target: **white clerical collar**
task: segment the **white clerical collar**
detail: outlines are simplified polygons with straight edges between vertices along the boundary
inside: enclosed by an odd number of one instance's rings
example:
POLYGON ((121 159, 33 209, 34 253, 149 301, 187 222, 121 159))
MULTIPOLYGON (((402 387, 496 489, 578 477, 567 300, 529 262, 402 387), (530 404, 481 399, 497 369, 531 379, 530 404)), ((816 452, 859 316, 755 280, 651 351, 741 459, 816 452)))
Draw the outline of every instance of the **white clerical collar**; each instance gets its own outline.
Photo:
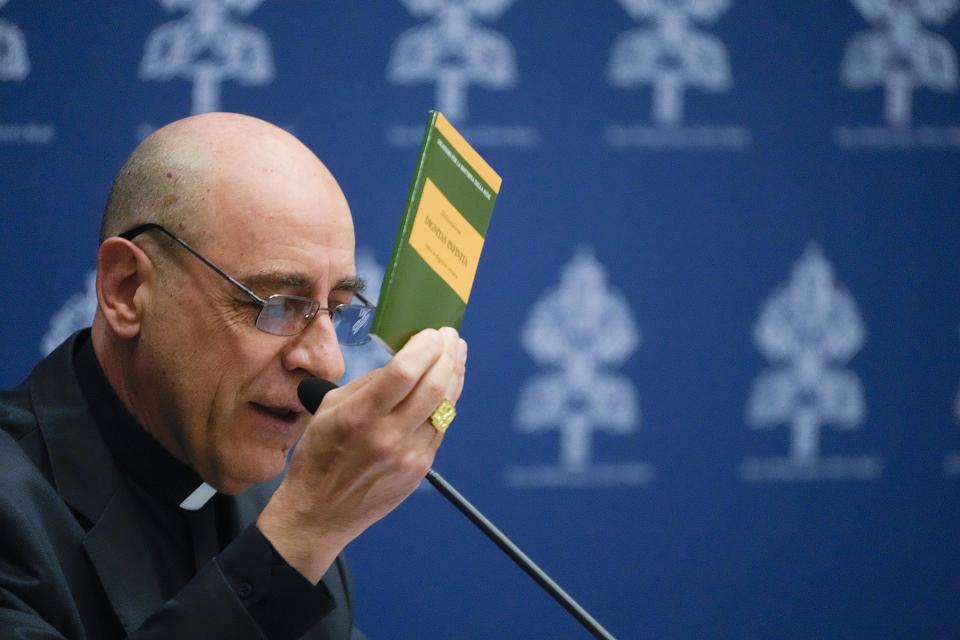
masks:
POLYGON ((192 511, 196 511, 202 508, 218 491, 208 484, 203 482, 186 498, 180 503, 179 507, 185 510, 192 511))

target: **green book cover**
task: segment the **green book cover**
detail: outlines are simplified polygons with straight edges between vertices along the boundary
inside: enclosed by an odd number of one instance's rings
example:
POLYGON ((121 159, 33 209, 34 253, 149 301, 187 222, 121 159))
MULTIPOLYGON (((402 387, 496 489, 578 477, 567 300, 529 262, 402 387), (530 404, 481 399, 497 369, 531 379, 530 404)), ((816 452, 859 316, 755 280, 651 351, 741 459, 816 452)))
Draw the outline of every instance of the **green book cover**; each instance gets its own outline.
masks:
POLYGON ((491 215, 501 184, 501 178, 466 141, 440 112, 431 111, 403 215, 391 256, 386 268, 371 332, 395 353, 413 335, 423 328, 449 326, 459 329, 469 297, 491 215))

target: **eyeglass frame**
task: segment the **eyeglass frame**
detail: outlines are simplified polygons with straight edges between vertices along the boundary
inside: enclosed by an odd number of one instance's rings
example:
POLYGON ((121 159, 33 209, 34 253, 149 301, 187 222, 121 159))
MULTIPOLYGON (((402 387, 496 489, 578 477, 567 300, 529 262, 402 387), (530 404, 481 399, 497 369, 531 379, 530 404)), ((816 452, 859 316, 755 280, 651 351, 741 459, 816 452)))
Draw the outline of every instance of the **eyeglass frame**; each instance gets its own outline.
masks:
MULTIPOLYGON (((368 309, 372 312, 376 309, 359 291, 352 291, 353 295, 361 301, 363 305, 347 304, 340 304, 333 307, 324 307, 317 301, 307 297, 285 294, 272 294, 265 299, 258 295, 252 290, 196 250, 188 243, 157 223, 144 223, 115 235, 129 241, 150 230, 158 230, 177 243, 221 277, 243 292, 261 307, 253 324, 258 330, 268 334, 283 337, 293 336, 303 332, 313 321, 321 311, 326 312, 331 315, 344 307, 368 309), (267 331, 259 326, 260 314, 268 307, 270 299, 279 298, 290 298, 309 302, 317 307, 300 330, 294 333, 282 334, 267 331)), ((346 343, 345 346, 359 346, 371 340, 368 335, 362 343, 346 343)))

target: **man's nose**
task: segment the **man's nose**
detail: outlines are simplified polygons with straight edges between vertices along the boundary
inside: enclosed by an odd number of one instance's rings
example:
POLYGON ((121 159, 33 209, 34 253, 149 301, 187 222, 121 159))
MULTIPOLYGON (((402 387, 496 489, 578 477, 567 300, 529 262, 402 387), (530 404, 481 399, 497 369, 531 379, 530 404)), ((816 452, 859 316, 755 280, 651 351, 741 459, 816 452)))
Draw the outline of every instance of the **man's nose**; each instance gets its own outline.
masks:
POLYGON ((290 371, 303 370, 313 376, 336 382, 344 375, 345 364, 332 319, 328 313, 321 311, 303 331, 292 338, 289 344, 282 354, 283 366, 290 371))

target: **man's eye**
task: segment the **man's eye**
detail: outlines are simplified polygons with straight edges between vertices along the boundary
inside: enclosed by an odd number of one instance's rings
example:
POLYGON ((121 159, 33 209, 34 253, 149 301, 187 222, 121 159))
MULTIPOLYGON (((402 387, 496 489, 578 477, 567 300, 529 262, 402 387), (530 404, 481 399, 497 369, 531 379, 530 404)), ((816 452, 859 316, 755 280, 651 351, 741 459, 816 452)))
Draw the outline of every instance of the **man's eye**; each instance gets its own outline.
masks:
POLYGON ((232 299, 231 303, 235 311, 240 312, 259 312, 261 308, 260 303, 248 297, 238 297, 232 299))

